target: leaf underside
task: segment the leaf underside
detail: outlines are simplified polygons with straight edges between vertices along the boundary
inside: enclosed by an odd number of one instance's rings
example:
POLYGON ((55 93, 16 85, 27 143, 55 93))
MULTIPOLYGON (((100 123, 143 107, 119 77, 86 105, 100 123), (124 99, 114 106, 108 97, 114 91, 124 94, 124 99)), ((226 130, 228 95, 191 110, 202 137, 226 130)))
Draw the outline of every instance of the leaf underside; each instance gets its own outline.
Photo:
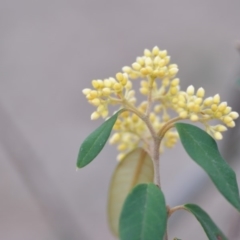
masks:
POLYGON ((119 219, 123 204, 126 198, 129 193, 137 184, 144 183, 148 183, 153 182, 154 176, 154 170, 152 161, 150 157, 146 151, 141 148, 137 148, 126 155, 124 159, 118 164, 113 174, 110 185, 108 199, 108 220, 109 226, 112 232, 116 236, 118 236, 119 219))

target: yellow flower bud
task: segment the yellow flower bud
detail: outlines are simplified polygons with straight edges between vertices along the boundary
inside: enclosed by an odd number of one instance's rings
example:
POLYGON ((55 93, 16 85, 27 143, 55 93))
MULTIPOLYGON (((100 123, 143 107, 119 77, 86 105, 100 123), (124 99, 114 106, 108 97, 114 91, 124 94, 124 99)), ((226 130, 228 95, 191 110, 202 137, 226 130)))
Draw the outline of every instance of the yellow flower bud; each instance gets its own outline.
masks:
POLYGON ((82 90, 82 91, 84 95, 88 95, 91 91, 91 89, 86 88, 82 90))
POLYGON ((121 151, 123 151, 127 149, 127 145, 123 143, 124 144, 120 144, 118 147, 118 150, 121 151))
POLYGON ((136 62, 140 64, 142 67, 145 63, 145 62, 143 58, 141 57, 137 57, 136 62))
POLYGON ((123 74, 119 72, 119 73, 116 74, 116 78, 120 83, 123 79, 123 74))
POLYGON ((227 102, 223 102, 219 104, 218 109, 218 110, 222 112, 226 109, 227 105, 227 102))
POLYGON ((159 113, 161 111, 162 107, 162 105, 157 105, 154 107, 154 111, 157 113, 159 113))
POLYGON ((99 105, 97 109, 97 113, 98 111, 99 113, 104 111, 106 108, 104 105, 99 105))
POLYGON ((148 74, 151 74, 153 71, 152 67, 148 66, 146 68, 148 72, 148 74))
POLYGON ((159 54, 159 49, 156 45, 152 50, 153 55, 155 55, 155 56, 159 54))
POLYGON ((102 92, 104 96, 108 96, 112 93, 111 92, 110 88, 104 88, 103 87, 102 92))
POLYGON ((152 59, 149 57, 148 56, 145 60, 145 65, 148 66, 152 66, 153 64, 152 59))
POLYGON ((195 91, 193 86, 191 84, 187 89, 186 91, 188 95, 192 96, 193 94, 194 96, 194 91, 195 91))
POLYGON ((158 75, 160 78, 161 78, 165 76, 167 69, 166 67, 163 67, 159 70, 158 75))
POLYGON ((128 73, 129 75, 132 71, 132 69, 130 67, 126 66, 122 68, 122 71, 128 73))
POLYGON ((214 134, 214 138, 217 140, 221 140, 223 138, 221 133, 219 132, 215 132, 214 134))
POLYGON ((149 117, 151 122, 154 122, 156 119, 156 115, 153 113, 151 113, 149 117))
POLYGON ((169 70, 169 75, 172 77, 176 75, 178 71, 178 68, 172 68, 170 69, 169 70))
POLYGON ((178 86, 180 81, 179 78, 176 78, 171 81, 171 86, 178 86))
POLYGON ((139 92, 140 90, 140 94, 141 92, 143 95, 147 95, 149 91, 148 92, 148 88, 140 88, 139 92))
POLYGON ((213 101, 215 104, 219 104, 220 100, 220 98, 219 94, 217 94, 213 97, 213 101))
POLYGON ((148 74, 149 73, 147 69, 148 68, 142 68, 140 71, 143 76, 144 74, 144 76, 148 74))
POLYGON ((142 80, 141 83, 140 83, 142 87, 148 88, 148 82, 144 80, 142 80))
POLYGON ((239 115, 238 113, 233 111, 233 113, 232 111, 229 115, 232 119, 236 119, 240 116, 239 115))
POLYGON ((180 117, 184 119, 188 117, 188 115, 187 111, 181 111, 179 115, 180 117))
POLYGON ((214 103, 211 107, 212 111, 216 112, 215 111, 217 110, 218 106, 215 104, 214 103))
POLYGON ((138 122, 139 118, 136 114, 133 114, 132 117, 133 122, 136 122, 134 123, 138 122))
POLYGON ((228 116, 226 116, 223 118, 223 122, 226 124, 230 122, 232 122, 232 118, 228 116))
POLYGON ((96 80, 92 80, 92 86, 96 89, 98 89, 98 81, 96 80))
POLYGON ((167 65, 170 61, 170 56, 166 56, 164 59, 165 61, 165 65, 167 65))
POLYGON ((220 124, 215 127, 216 131, 222 132, 227 130, 227 128, 223 125, 220 124))
POLYGON ((104 118, 106 118, 108 115, 108 110, 103 110, 105 111, 101 112, 101 116, 104 118))
POLYGON ((236 122, 232 121, 225 124, 229 127, 235 127, 235 123, 236 122))
POLYGON ((100 116, 98 112, 93 112, 91 115, 91 120, 95 120, 99 118, 100 116))
POLYGON ((158 66, 161 67, 166 66, 166 62, 165 59, 161 59, 158 63, 158 66))
POLYGON ((97 80, 98 86, 97 88, 101 88, 104 87, 104 84, 102 80, 97 80))
POLYGON ((198 97, 200 98, 195 99, 194 102, 195 104, 200 105, 202 102, 203 101, 202 98, 198 97))
POLYGON ((159 56, 162 58, 165 58, 167 56, 167 52, 168 51, 164 50, 159 52, 159 56))
POLYGON ((126 85, 125 86, 126 89, 129 90, 132 88, 132 82, 128 81, 126 85))
POLYGON ((96 98, 90 101, 94 106, 99 106, 101 102, 100 101, 98 98, 96 98))
POLYGON ((231 112, 232 108, 230 107, 226 107, 226 108, 223 112, 223 114, 227 114, 231 112))
POLYGON ((110 139, 110 141, 109 139, 110 144, 114 144, 117 143, 120 139, 120 134, 118 133, 117 133, 113 134, 113 135, 110 139))
POLYGON ((202 87, 198 89, 196 95, 197 97, 202 98, 203 98, 205 94, 205 91, 202 87))
POLYGON ((151 56, 151 52, 147 49, 144 50, 144 54, 146 57, 150 57, 151 56))
POLYGON ((199 120, 199 118, 196 114, 192 114, 190 117, 190 120, 195 122, 199 120))
POLYGON ((104 82, 104 86, 108 88, 112 86, 112 82, 108 79, 105 79, 104 82))
POLYGON ((205 99, 203 103, 205 106, 210 106, 213 102, 213 98, 211 97, 209 97, 205 99))
POLYGON ((157 65, 158 65, 161 60, 162 59, 158 56, 156 56, 153 61, 154 64, 157 65))
POLYGON ((141 69, 141 65, 138 63, 136 62, 132 64, 133 69, 136 70, 140 70, 141 69))
POLYGON ((170 92, 173 96, 174 95, 176 94, 178 90, 177 87, 170 87, 170 92))
POLYGON ((118 92, 122 91, 123 87, 120 83, 116 83, 113 85, 113 89, 117 92, 118 92))
POLYGON ((92 90, 89 94, 90 94, 91 98, 96 98, 98 96, 98 92, 96 90, 92 90))

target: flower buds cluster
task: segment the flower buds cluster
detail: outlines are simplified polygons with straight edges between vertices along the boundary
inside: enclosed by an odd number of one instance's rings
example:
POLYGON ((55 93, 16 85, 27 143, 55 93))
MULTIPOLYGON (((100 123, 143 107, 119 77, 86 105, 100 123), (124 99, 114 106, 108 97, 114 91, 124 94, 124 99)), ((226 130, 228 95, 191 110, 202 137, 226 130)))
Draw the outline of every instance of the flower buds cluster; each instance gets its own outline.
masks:
POLYGON ((94 90, 88 89, 89 88, 83 89, 83 93, 91 104, 97 107, 97 110, 92 113, 91 117, 92 121, 100 117, 106 118, 108 115, 108 105, 110 104, 114 104, 119 103, 124 99, 128 100, 130 103, 134 103, 136 101, 135 96, 135 91, 130 89, 132 89, 132 85, 131 81, 128 80, 128 75, 124 73, 117 73, 115 78, 110 78, 102 80, 93 80, 92 83, 94 90))
POLYGON ((194 88, 192 85, 187 88, 186 92, 181 92, 175 97, 172 100, 176 110, 182 119, 189 119, 194 122, 198 121, 203 123, 206 127, 208 133, 211 134, 214 138, 218 140, 222 139, 222 135, 221 132, 228 130, 224 125, 210 126, 208 122, 215 119, 220 121, 224 124, 229 127, 234 127, 235 125, 234 120, 239 116, 237 112, 232 111, 231 107, 228 106, 226 102, 220 102, 220 97, 218 93, 215 96, 204 99, 205 91, 203 88, 199 88, 196 93, 194 88))
MULTIPOLYGON (((222 139, 222 133, 228 129, 225 127, 232 127, 236 126, 234 120, 239 116, 237 112, 232 111, 231 107, 228 106, 226 102, 221 102, 218 94, 212 97, 204 98, 205 92, 204 88, 200 88, 195 92, 194 86, 189 86, 186 91, 180 91, 180 79, 175 77, 178 71, 178 66, 175 64, 170 64, 170 57, 165 50, 160 50, 157 46, 151 50, 145 49, 143 56, 137 57, 135 62, 131 66, 123 67, 123 73, 117 73, 115 77, 102 80, 92 80, 93 89, 84 88, 83 92, 90 104, 98 108, 91 114, 91 119, 96 119, 100 117, 106 118, 109 114, 108 109, 109 105, 119 104, 122 108, 127 108, 132 113, 126 112, 121 113, 114 126, 115 133, 109 142, 113 144, 118 144, 118 150, 121 152, 117 159, 120 159, 128 152, 140 145, 147 149, 151 146, 152 136, 144 121, 147 120, 157 134, 166 124, 170 120, 172 124, 174 121, 170 119, 169 109, 175 111, 178 115, 177 120, 184 119, 201 123, 206 127, 206 131, 217 140, 222 139), (147 96, 148 101, 143 101, 137 108, 135 105, 136 100, 134 90, 132 90, 132 83, 129 79, 141 78, 139 93, 147 96), (211 120, 219 120, 222 124, 213 125, 209 124, 211 120), (155 80, 160 78, 160 82, 155 80), (141 115, 145 117, 140 118, 141 115)), ((159 150, 161 151, 164 146, 170 148, 176 144, 178 137, 177 131, 169 130, 165 134, 159 150)))
MULTIPOLYGON (((124 112, 120 114, 120 115, 115 124, 113 129, 116 131, 110 139, 110 144, 118 144, 118 149, 121 153, 117 157, 118 160, 120 160, 129 152, 139 146, 143 147, 147 150, 152 143, 152 138, 150 133, 144 122, 135 114, 133 114, 128 112, 124 112)), ((178 139, 178 133, 173 130, 169 130, 166 134, 164 139, 159 150, 163 151, 164 146, 169 148, 173 147, 176 143, 178 139)), ((150 113, 149 119, 154 129, 160 129, 164 124, 160 119, 155 113, 150 113)), ((145 110, 144 107, 145 104, 141 104, 138 108, 140 112, 145 110)))
POLYGON ((126 66, 122 68, 123 72, 127 73, 131 79, 135 79, 140 77, 143 78, 149 77, 154 79, 157 78, 163 79, 164 78, 174 78, 178 71, 178 66, 175 64, 171 64, 169 65, 170 60, 170 56, 167 55, 167 51, 165 50, 161 50, 156 46, 151 51, 147 49, 144 50, 144 56, 140 57, 137 57, 135 62, 133 63, 131 67, 126 66))

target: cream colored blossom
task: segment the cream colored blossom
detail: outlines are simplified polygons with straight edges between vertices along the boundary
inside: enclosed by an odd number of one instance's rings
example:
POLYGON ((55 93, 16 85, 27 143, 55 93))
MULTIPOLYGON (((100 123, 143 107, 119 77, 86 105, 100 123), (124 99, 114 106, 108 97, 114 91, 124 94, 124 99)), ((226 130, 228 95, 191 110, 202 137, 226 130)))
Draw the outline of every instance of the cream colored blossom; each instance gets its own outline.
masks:
POLYGON ((132 104, 134 104, 136 100, 135 96, 135 92, 132 88, 132 84, 130 80, 129 82, 128 75, 125 73, 117 73, 115 78, 110 77, 110 78, 102 80, 93 80, 92 82, 93 90, 87 88, 82 91, 88 100, 89 103, 98 108, 93 112, 90 119, 94 120, 100 117, 106 118, 109 114, 108 109, 109 105, 120 104, 121 106, 122 101, 125 100, 132 104))
MULTIPOLYGON (((139 146, 141 146, 147 150, 150 150, 152 143, 153 145, 153 140, 149 131, 144 121, 142 120, 135 114, 127 112, 120 113, 120 115, 115 124, 113 130, 117 131, 114 133, 110 139, 110 144, 117 144, 119 149, 120 153, 116 159, 120 160, 129 152, 139 146)), ((169 130, 166 134, 159 149, 160 152, 163 152, 164 147, 172 148, 176 143, 178 139, 178 133, 174 130, 169 130)), ((155 129, 160 129, 164 124, 156 114, 152 112, 149 118, 152 124, 155 129)), ((144 112, 145 110, 145 106, 144 101, 138 108, 139 111, 144 112)))
MULTIPOLYGON (((222 139, 222 133, 227 130, 227 127, 235 127, 234 120, 238 118, 238 113, 233 111, 225 102, 221 102, 219 94, 205 98, 205 90, 202 88, 196 89, 191 85, 183 92, 180 87, 180 79, 176 77, 178 70, 178 65, 170 63, 170 57, 165 50, 160 50, 157 46, 151 50, 145 49, 143 56, 137 57, 135 62, 130 66, 123 67, 123 73, 120 72, 116 74, 115 78, 111 77, 103 80, 93 80, 92 85, 93 89, 87 88, 83 90, 83 93, 91 104, 97 108, 91 115, 92 120, 102 117, 105 118, 109 116, 109 105, 118 105, 118 107, 128 110, 120 114, 114 126, 114 133, 110 140, 110 144, 117 144, 120 152, 117 159, 122 159, 128 152, 139 146, 144 147, 147 151, 151 150, 153 142, 152 136, 146 124, 146 121, 151 124, 155 134, 159 133, 169 122, 173 123, 180 120, 185 120, 202 123, 209 134, 213 137, 218 140, 222 139), (139 92, 148 98, 136 106, 135 92, 132 88, 132 80, 140 78, 140 84, 139 92), (218 124, 213 125, 212 120, 218 120, 218 124), (175 111, 175 118, 170 117, 175 111)), ((165 134, 160 147, 159 151, 163 151, 164 147, 172 148, 176 143, 178 138, 178 133, 174 130, 170 129, 165 134)))
POLYGON ((165 50, 161 50, 156 46, 151 50, 145 49, 144 51, 144 55, 140 57, 137 57, 135 62, 130 66, 132 67, 126 66, 122 68, 123 72, 127 73, 129 77, 129 78, 133 79, 142 78, 150 78, 155 79, 157 78, 162 79, 167 77, 168 78, 172 78, 177 74, 178 70, 178 66, 175 64, 169 64, 170 60, 170 56, 167 55, 167 51, 165 50))

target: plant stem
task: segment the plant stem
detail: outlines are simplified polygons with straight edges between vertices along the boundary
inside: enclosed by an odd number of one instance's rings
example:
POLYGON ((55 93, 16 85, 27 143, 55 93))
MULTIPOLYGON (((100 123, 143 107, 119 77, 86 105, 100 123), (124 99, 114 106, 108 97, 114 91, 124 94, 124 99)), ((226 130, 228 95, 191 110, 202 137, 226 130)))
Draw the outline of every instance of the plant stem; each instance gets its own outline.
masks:
POLYGON ((154 183, 160 188, 161 188, 160 173, 160 168, 159 170, 160 164, 160 156, 159 151, 160 143, 160 139, 156 137, 153 137, 154 141, 152 151, 152 158, 154 166, 154 183))
POLYGON ((169 209, 168 213, 168 217, 170 217, 174 212, 178 210, 185 209, 183 205, 178 205, 180 206, 176 206, 170 209, 169 209))
POLYGON ((149 91, 148 95, 148 99, 147 101, 148 103, 146 111, 146 116, 149 117, 152 105, 152 94, 153 84, 155 79, 151 78, 149 78, 149 87, 148 91, 149 91))

